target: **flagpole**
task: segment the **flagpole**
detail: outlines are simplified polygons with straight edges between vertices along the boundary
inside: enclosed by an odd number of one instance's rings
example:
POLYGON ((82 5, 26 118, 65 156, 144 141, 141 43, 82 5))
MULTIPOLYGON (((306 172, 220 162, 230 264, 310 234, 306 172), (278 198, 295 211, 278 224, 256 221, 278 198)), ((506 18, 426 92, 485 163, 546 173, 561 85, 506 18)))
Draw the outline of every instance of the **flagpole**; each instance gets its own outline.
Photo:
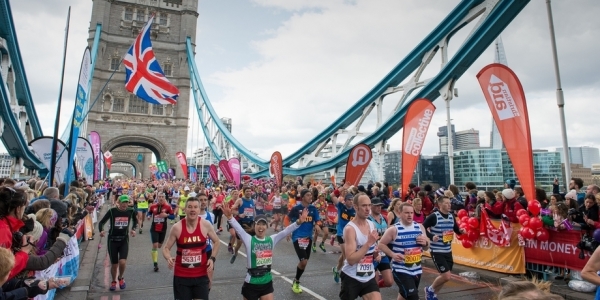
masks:
POLYGON ((70 18, 71 6, 69 6, 68 11, 64 42, 63 58, 61 76, 59 88, 59 92, 55 122, 54 133, 52 142, 51 155, 51 163, 48 178, 48 186, 52 187, 55 179, 54 175, 56 167, 56 150, 58 142, 58 136, 61 107, 62 97, 63 85, 65 69, 67 49, 68 38, 70 18))

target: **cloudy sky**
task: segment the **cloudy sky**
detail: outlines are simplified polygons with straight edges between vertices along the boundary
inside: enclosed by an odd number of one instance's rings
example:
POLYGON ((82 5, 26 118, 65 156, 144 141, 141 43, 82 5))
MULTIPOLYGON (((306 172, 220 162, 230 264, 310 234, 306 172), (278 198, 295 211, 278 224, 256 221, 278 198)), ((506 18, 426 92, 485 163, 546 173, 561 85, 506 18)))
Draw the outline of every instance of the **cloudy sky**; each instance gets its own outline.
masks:
MULTIPOLYGON (((196 38, 196 62, 207 92, 219 116, 233 118, 233 136, 266 160, 273 151, 280 150, 285 157, 321 131, 364 95, 415 47, 453 8, 459 1, 401 0, 200 0, 198 26, 196 38)), ((72 110, 80 61, 87 40, 92 0, 11 0, 13 15, 30 87, 45 135, 52 135, 59 87, 65 23, 68 6, 72 7, 71 22, 63 99, 62 131, 72 110)), ((595 102, 598 98, 600 61, 597 57, 598 43, 597 38, 600 34, 600 3, 593 0, 575 2, 567 1, 552 1, 562 81, 566 105, 565 113, 570 146, 600 146, 600 131, 596 129, 594 117, 599 111, 595 102)), ((560 122, 555 93, 556 88, 545 1, 533 0, 502 34, 508 64, 520 78, 526 94, 534 148, 553 149, 561 146, 560 122)), ((492 118, 475 76, 482 67, 493 62, 494 54, 491 46, 457 82, 459 97, 452 101, 451 117, 457 130, 479 129, 481 146, 488 146, 492 118)), ((431 155, 438 152, 437 128, 446 122, 446 104, 439 99, 433 103, 438 106, 422 154, 431 155)), ((203 137, 198 135, 198 121, 190 120, 189 149, 203 146, 203 137)), ((450 41, 449 56, 453 55, 474 25, 469 25, 450 41)), ((425 71, 424 78, 434 76, 440 67, 439 54, 425 71)), ((399 94, 386 100, 383 116, 387 118, 399 94)), ((402 141, 400 132, 389 143, 391 149, 400 149, 402 141)), ((367 131, 374 129, 373 118, 369 118, 363 129, 367 131)))

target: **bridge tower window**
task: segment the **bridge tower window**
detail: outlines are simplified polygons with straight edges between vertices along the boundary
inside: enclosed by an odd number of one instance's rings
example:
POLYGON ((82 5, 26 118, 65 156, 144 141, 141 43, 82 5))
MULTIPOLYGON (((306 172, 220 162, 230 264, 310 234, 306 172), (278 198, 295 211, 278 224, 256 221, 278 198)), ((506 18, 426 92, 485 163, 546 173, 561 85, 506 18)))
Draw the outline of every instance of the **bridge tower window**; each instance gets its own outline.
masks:
POLYGON ((131 95, 130 97, 128 111, 129 113, 148 114, 148 109, 149 103, 141 99, 134 95, 131 95))

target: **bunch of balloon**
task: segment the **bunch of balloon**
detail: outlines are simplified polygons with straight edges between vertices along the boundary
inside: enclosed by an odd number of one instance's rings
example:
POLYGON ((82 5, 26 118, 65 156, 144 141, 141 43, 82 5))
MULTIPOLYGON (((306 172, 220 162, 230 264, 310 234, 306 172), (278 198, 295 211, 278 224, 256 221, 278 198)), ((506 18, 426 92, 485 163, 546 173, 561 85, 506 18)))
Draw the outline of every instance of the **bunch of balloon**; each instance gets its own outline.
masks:
POLYGON ((540 203, 536 200, 530 200, 528 204, 527 210, 521 209, 517 211, 517 215, 519 222, 522 226, 519 231, 519 235, 525 240, 529 240, 548 241, 549 237, 549 231, 543 227, 541 216, 540 218, 541 207, 540 203))
POLYGON ((475 244, 475 242, 479 239, 480 235, 480 226, 478 218, 468 216, 468 212, 464 209, 460 209, 457 214, 457 222, 460 228, 465 230, 465 233, 457 236, 461 243, 464 248, 472 248, 475 244))

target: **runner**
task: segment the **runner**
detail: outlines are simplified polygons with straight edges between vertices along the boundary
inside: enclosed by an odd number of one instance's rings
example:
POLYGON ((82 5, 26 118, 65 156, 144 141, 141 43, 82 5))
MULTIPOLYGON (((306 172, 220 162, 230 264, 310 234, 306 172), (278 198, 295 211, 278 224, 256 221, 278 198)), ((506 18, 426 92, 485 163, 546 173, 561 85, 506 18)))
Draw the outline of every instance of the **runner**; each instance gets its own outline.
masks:
POLYGON ((126 268, 126 264, 128 253, 128 246, 129 242, 128 238, 129 224, 133 219, 133 224, 130 236, 135 237, 135 231, 138 223, 135 215, 135 211, 128 207, 129 198, 126 194, 118 197, 118 206, 114 208, 109 209, 99 223, 98 226, 101 238, 105 236, 105 232, 103 228, 106 222, 110 220, 110 227, 107 240, 107 249, 111 263, 111 271, 112 281, 109 290, 115 292, 118 279, 120 290, 126 289, 126 284, 123 277, 126 268), (117 269, 119 274, 117 277, 117 269))
POLYGON ((312 193, 308 190, 303 190, 300 194, 301 202, 290 210, 288 217, 289 217, 290 222, 296 222, 304 212, 304 210, 308 210, 308 215, 306 219, 298 229, 293 232, 291 237, 293 242, 296 253, 300 261, 297 266, 296 275, 292 287, 292 291, 295 293, 301 293, 300 282, 299 280, 303 273, 310 257, 310 250, 312 242, 312 235, 314 228, 314 223, 319 221, 319 214, 315 206, 311 205, 312 199, 313 198, 312 193))
POLYGON ((429 242, 424 227, 413 220, 414 214, 414 209, 412 205, 408 203, 402 203, 400 206, 400 221, 394 224, 388 228, 382 237, 379 243, 379 248, 391 259, 394 279, 399 288, 398 299, 415 300, 419 300, 418 291, 418 287, 422 273, 422 267, 421 262, 422 252, 429 250, 429 242), (387 245, 391 245, 391 250, 387 245))
POLYGON ((142 234, 144 221, 144 217, 148 212, 148 202, 144 193, 141 193, 137 195, 137 201, 136 199, 137 207, 137 221, 140 226, 139 229, 139 233, 142 234))
POLYGON ((181 220, 185 218, 185 206, 186 202, 189 197, 190 189, 187 185, 184 189, 184 194, 180 196, 179 197, 177 207, 179 218, 181 220))
POLYGON ((166 221, 169 215, 173 214, 173 211, 171 207, 166 201, 166 196, 164 192, 158 193, 158 203, 151 205, 148 212, 148 219, 152 218, 152 222, 150 232, 152 244, 152 252, 151 252, 154 268, 154 272, 158 272, 158 256, 157 249, 162 247, 166 234, 167 230, 167 225, 166 221))
POLYGON ((453 216, 450 212, 451 202, 448 197, 440 197, 437 199, 438 209, 428 216, 422 226, 427 230, 427 236, 432 240, 431 247, 431 253, 432 259, 440 275, 436 277, 431 286, 425 287, 426 300, 437 300, 436 294, 451 277, 451 271, 453 267, 453 261, 451 245, 455 233, 464 235, 465 229, 460 229, 453 216))
POLYGON ((170 222, 170 224, 174 224, 175 220, 175 216, 174 214, 179 211, 179 206, 180 190, 176 187, 178 186, 173 186, 173 187, 169 189, 170 193, 170 195, 167 193, 168 198, 170 199, 170 203, 173 213, 169 216, 170 222))
MULTIPOLYGON (((220 243, 212 224, 198 216, 199 214, 201 205, 197 197, 189 197, 185 207, 186 217, 172 227, 166 244, 162 251, 163 256, 168 262, 169 269, 174 269, 173 286, 174 298, 177 300, 186 300, 197 299, 208 300, 210 288, 209 271, 213 269, 220 243), (177 245, 176 258, 171 257, 171 249, 176 242, 177 245), (206 249, 209 238, 215 248, 209 253, 206 249)), ((199 194, 207 200, 208 197, 204 194, 199 194)))
MULTIPOLYGON (((252 232, 252 230, 254 223, 255 207, 254 203, 250 197, 253 190, 249 187, 243 187, 243 196, 241 199, 237 199, 232 208, 233 211, 237 210, 240 225, 248 232, 252 232)), ((230 263, 233 264, 237 256, 238 252, 241 247, 242 243, 240 242, 235 244, 234 251, 232 258, 230 259, 230 263)), ((236 233, 235 234, 238 241, 241 237, 236 233)))
POLYGON ((344 229, 343 235, 345 238, 344 248, 347 255, 344 261, 344 265, 341 269, 341 284, 340 299, 355 299, 359 297, 366 300, 377 300, 381 298, 377 281, 375 278, 374 259, 379 254, 375 250, 379 235, 373 223, 367 219, 370 213, 371 203, 369 196, 364 193, 360 193, 355 195, 353 200, 355 209, 357 209, 355 217, 344 229))
POLYGON ((209 198, 212 197, 213 204, 212 205, 212 212, 214 213, 215 217, 215 222, 214 222, 217 226, 217 234, 220 235, 223 230, 222 229, 222 217, 223 213, 222 209, 224 204, 224 198, 222 195, 219 197, 214 197, 213 195, 209 195, 209 198))
POLYGON ((340 198, 336 198, 332 198, 333 203, 335 204, 338 211, 338 218, 336 238, 341 249, 341 254, 338 260, 337 266, 332 268, 335 283, 338 283, 340 278, 339 270, 342 268, 345 257, 345 251, 343 233, 345 226, 354 218, 355 214, 355 210, 353 206, 353 195, 344 188, 340 193, 340 198), (345 201, 338 201, 341 197, 345 201))
POLYGON ((308 218, 308 209, 303 210, 298 220, 280 232, 267 237, 266 232, 268 222, 266 216, 262 215, 255 216, 255 226, 256 236, 250 236, 232 216, 231 208, 223 207, 224 214, 228 221, 240 236, 240 239, 244 244, 246 248, 251 250, 247 257, 247 273, 242 290, 243 299, 249 300, 268 299, 273 299, 273 285, 271 271, 273 252, 275 245, 284 238, 300 227, 308 218))
MULTIPOLYGON (((379 287, 391 287, 393 284, 393 278, 390 263, 389 257, 385 255, 386 254, 379 250, 379 257, 374 261, 374 265, 375 269, 379 271, 383 279, 382 279, 377 282, 379 287)), ((386 219, 381 215, 382 206, 384 205, 380 198, 376 197, 371 200, 371 213, 368 218, 374 224, 380 239, 383 235, 388 227, 386 219)))
POLYGON ((283 217, 282 200, 279 187, 275 187, 271 201, 271 202, 273 206, 273 219, 270 224, 270 227, 274 225, 275 225, 275 227, 274 231, 278 233, 278 227, 280 223, 283 229, 283 217))
POLYGON ((314 242, 312 246, 312 252, 316 254, 316 245, 318 240, 318 236, 322 233, 323 235, 321 243, 319 244, 319 248, 324 252, 326 252, 326 249, 324 245, 325 242, 328 238, 329 230, 329 225, 327 221, 327 210, 328 204, 325 198, 325 194, 321 193, 318 198, 313 204, 317 209, 319 213, 319 218, 320 220, 316 223, 314 236, 313 240, 314 242))

